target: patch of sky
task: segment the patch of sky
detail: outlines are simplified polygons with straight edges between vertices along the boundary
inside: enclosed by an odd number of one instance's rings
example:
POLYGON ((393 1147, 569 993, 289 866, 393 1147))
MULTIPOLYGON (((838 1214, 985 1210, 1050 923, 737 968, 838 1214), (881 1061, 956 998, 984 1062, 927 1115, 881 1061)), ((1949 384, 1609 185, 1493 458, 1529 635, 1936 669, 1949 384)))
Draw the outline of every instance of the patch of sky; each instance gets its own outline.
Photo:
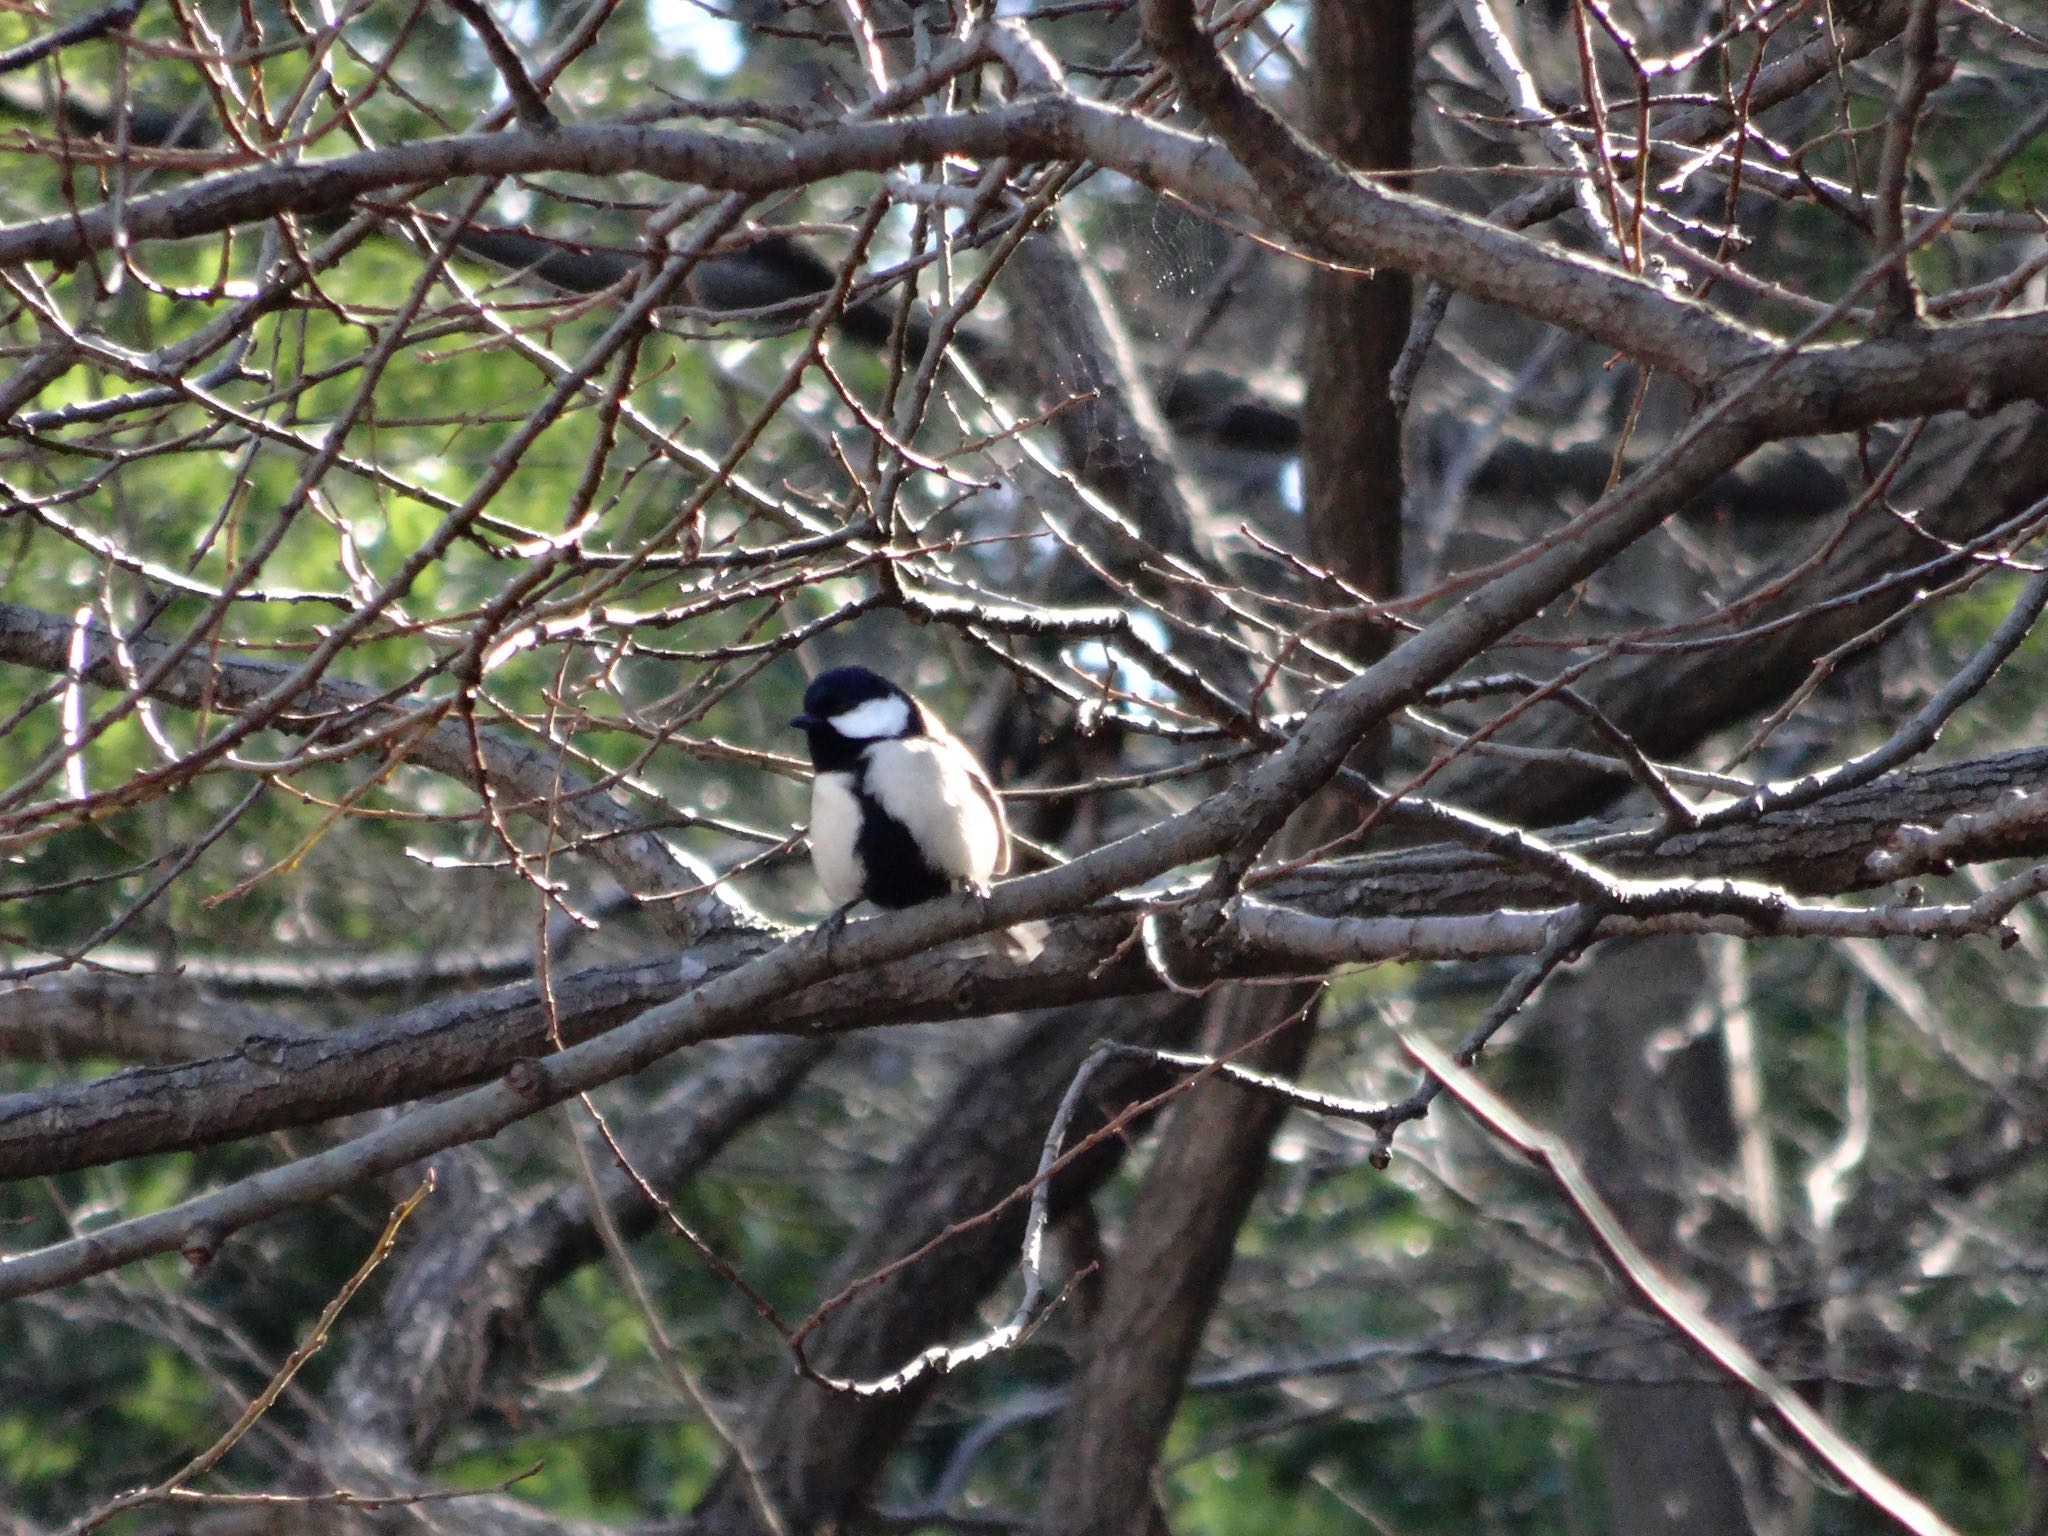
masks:
MULTIPOLYGON (((518 0, 504 12, 505 29, 521 48, 530 49, 543 32, 545 19, 541 6, 533 0, 518 0)), ((489 57, 481 42, 471 33, 465 37, 463 45, 468 58, 476 68, 489 73, 493 81, 491 99, 494 106, 504 104, 510 97, 501 75, 489 63, 489 57)))
POLYGON ((892 204, 884 215, 875 240, 870 265, 892 263, 907 258, 911 251, 911 243, 921 211, 909 201, 897 201, 892 204))
POLYGON ((493 198, 493 208, 498 217, 512 223, 519 223, 530 217, 535 210, 536 200, 531 189, 510 183, 501 186, 493 198))
POLYGON ((744 60, 740 29, 734 22, 693 0, 647 0, 648 25, 658 44, 667 52, 689 57, 706 75, 720 79, 734 73, 744 60))
POLYGON ((1253 60, 1251 73, 1257 82, 1264 85, 1279 86, 1295 83, 1297 77, 1296 58, 1288 56, 1297 53, 1307 28, 1306 11, 1300 0, 1280 0, 1266 11, 1263 31, 1254 37, 1279 37, 1287 40, 1287 47, 1260 46, 1253 60))
POLYGON ((1297 456, 1287 460, 1280 472, 1278 480, 1278 492, 1282 505, 1290 512, 1299 515, 1304 511, 1305 497, 1301 461, 1297 456))
MULTIPOLYGON (((1147 717, 1146 701, 1169 699, 1172 693, 1140 663, 1109 642, 1090 639, 1066 648, 1067 663, 1088 678, 1101 680, 1129 701, 1123 707, 1135 715, 1147 717)), ((1141 609, 1129 612, 1130 625, 1146 645, 1162 653, 1171 653, 1170 635, 1163 623, 1154 615, 1141 609)))
POLYGON ((518 41, 531 45, 542 35, 546 18, 542 7, 533 0, 518 0, 509 9, 506 19, 509 30, 518 41))

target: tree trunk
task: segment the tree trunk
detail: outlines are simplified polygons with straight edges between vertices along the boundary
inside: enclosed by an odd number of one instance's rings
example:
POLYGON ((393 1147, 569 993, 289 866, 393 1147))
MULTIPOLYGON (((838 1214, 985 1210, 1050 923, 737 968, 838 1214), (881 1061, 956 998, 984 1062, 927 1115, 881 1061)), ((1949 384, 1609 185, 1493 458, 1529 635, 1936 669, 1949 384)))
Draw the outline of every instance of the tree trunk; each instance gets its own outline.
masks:
MULTIPOLYGON (((1195 1091, 1172 1112, 1135 1207, 1138 1217, 1108 1272, 1102 1306, 1057 1445, 1040 1524, 1049 1536, 1128 1536, 1165 1529, 1151 1478, 1204 1328, 1220 1294, 1240 1226, 1263 1178, 1271 1137, 1285 1111, 1273 1100, 1214 1082, 1195 1091)), ((1370 276, 1319 269, 1312 280, 1306 318, 1304 474, 1310 554, 1342 584, 1328 599, 1345 605, 1342 587, 1386 596, 1398 588, 1402 478, 1399 422, 1387 396, 1386 377, 1407 333, 1409 280, 1394 271, 1370 276)), ((1411 163, 1412 11, 1407 1, 1361 6, 1346 0, 1318 0, 1311 22, 1311 119, 1321 142, 1354 166, 1397 167, 1411 163)), ((1312 1003, 1310 993, 1268 990, 1224 992, 1212 1004, 1204 1034, 1205 1050, 1234 1051, 1312 1003)), ((1307 808, 1279 840, 1281 849, 1304 849, 1345 830, 1356 817, 1347 807, 1325 803, 1307 808)), ((1313 1012, 1245 1060, 1285 1076, 1298 1071, 1313 1039, 1313 1012)), ((1353 623, 1333 638, 1364 662, 1381 641, 1369 626, 1353 623)))

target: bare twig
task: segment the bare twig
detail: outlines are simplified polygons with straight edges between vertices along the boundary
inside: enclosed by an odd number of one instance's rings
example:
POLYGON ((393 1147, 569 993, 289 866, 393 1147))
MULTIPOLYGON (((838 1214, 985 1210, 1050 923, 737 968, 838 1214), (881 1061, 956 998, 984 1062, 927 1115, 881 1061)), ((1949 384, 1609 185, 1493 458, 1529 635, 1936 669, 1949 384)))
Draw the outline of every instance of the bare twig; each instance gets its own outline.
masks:
POLYGON ((392 1211, 378 1239, 367 1256, 325 1306, 315 1324, 230 1427, 208 1447, 162 1481, 114 1498, 65 1529, 64 1536, 84 1536, 127 1510, 173 1501, 190 1481, 212 1470, 245 1434, 266 1414, 308 1359, 328 1342, 334 1323, 372 1273, 391 1252, 401 1226, 435 1187, 431 1171, 415 1191, 392 1211))
POLYGON ((114 4, 58 28, 43 37, 0 54, 0 74, 11 73, 31 66, 67 47, 125 29, 133 23, 145 0, 121 0, 114 4))

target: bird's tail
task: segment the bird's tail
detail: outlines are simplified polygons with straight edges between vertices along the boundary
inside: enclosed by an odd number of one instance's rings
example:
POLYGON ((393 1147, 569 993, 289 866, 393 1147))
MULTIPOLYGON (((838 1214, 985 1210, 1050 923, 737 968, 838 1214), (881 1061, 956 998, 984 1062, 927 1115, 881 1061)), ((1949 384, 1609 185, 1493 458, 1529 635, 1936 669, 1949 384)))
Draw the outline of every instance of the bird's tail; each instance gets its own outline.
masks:
POLYGON ((1025 964, 1035 961, 1050 936, 1049 924, 1039 921, 1030 921, 963 941, 964 951, 978 955, 996 955, 1025 964))
POLYGON ((1032 921, 1018 924, 1000 932, 995 936, 1004 953, 1012 958, 1028 964, 1036 960, 1050 936, 1050 926, 1044 921, 1032 921))

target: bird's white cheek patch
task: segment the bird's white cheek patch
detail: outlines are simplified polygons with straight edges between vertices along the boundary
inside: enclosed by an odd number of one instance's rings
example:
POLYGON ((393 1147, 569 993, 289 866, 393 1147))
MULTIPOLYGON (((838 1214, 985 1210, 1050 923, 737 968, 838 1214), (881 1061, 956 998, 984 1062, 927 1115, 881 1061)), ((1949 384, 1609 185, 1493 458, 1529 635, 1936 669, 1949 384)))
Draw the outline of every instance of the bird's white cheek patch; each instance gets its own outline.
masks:
POLYGON ((865 878, 856 848, 862 814, 848 774, 823 772, 814 779, 809 833, 814 866, 826 898, 837 907, 859 898, 865 878))
POLYGON ((856 740, 886 739, 903 735, 910 724, 909 706, 903 699, 890 696, 870 700, 852 709, 831 717, 829 722, 844 737, 856 740))

